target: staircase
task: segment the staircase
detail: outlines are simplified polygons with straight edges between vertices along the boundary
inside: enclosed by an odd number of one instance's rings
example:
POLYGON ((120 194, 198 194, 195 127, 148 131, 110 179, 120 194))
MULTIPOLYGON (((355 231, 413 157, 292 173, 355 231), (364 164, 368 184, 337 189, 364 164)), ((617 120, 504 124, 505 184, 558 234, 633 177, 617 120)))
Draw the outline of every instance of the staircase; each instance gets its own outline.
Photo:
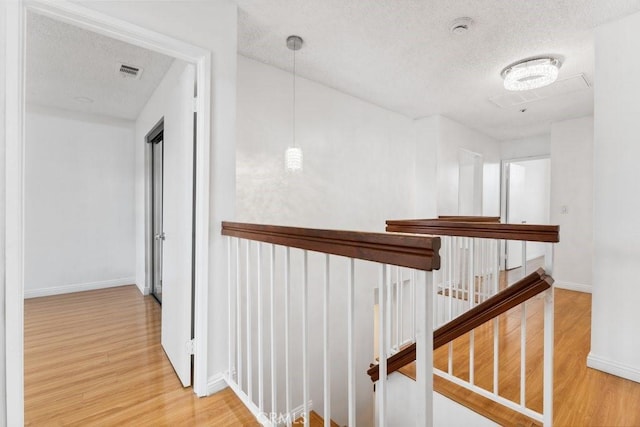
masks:
POLYGON ((388 221, 387 234, 328 230, 224 222, 222 234, 228 237, 229 366, 225 381, 263 425, 347 426, 368 425, 448 425, 457 416, 460 425, 552 425, 553 280, 543 268, 527 275, 516 283, 508 283, 501 270, 499 251, 506 240, 558 242, 558 226, 498 224, 497 219, 451 217, 430 220, 388 221), (379 302, 376 339, 373 343, 372 296, 379 302), (537 300, 541 321, 530 321, 537 300), (444 418, 437 416, 442 407, 448 408, 444 418), (378 361, 367 370, 369 360, 378 361), (530 390, 540 385, 539 393, 530 390))
MULTIPOLYGON (((460 221, 440 218, 432 220, 388 221, 388 231, 441 235, 442 266, 434 275, 434 317, 437 328, 434 332, 434 391, 501 425, 551 425, 552 416, 553 294, 553 280, 542 268, 514 283, 509 283, 509 279, 523 275, 500 270, 497 249, 506 244, 495 239, 544 242, 553 243, 558 241, 558 226, 502 225, 492 218, 485 222, 482 218, 460 221)), ((416 345, 406 345, 399 349, 395 348, 386 363, 388 375, 397 372, 388 378, 401 374, 415 381, 416 367, 413 358, 416 352, 416 345)), ((368 372, 374 382, 380 375, 378 365, 372 365, 368 372)), ((523 244, 523 259, 527 260, 525 242, 523 244)), ((545 265, 551 269, 552 265, 547 258, 545 265)), ((519 269, 527 271, 528 263, 519 269)))

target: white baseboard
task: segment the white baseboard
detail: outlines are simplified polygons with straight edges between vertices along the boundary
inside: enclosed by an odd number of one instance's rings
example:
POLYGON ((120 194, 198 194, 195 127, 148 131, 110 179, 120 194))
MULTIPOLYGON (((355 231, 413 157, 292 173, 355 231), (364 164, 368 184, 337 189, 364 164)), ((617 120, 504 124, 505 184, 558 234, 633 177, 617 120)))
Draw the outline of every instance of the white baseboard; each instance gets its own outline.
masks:
POLYGON ((554 286, 555 288, 568 290, 587 293, 592 293, 592 286, 590 285, 564 281, 555 281, 554 286))
POLYGON ((218 373, 208 379, 207 386, 207 391, 206 395, 208 396, 216 393, 228 387, 225 377, 225 373, 218 373))
POLYGON ((616 376, 640 383, 640 369, 611 360, 607 358, 596 355, 590 352, 587 358, 587 366, 616 376))
POLYGON ((110 280, 85 283, 50 287, 44 288, 25 290, 24 295, 25 299, 39 297, 78 292, 92 290, 135 284, 135 277, 128 277, 124 278, 110 280))

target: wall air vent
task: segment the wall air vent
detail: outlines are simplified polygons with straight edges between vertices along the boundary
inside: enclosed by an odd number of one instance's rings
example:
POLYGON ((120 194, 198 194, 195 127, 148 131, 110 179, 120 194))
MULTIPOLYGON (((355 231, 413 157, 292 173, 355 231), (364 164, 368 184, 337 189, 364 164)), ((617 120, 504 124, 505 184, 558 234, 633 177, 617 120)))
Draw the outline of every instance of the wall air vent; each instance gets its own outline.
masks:
POLYGON ((117 63, 117 74, 124 78, 140 79, 143 69, 139 67, 134 66, 122 63, 117 63))

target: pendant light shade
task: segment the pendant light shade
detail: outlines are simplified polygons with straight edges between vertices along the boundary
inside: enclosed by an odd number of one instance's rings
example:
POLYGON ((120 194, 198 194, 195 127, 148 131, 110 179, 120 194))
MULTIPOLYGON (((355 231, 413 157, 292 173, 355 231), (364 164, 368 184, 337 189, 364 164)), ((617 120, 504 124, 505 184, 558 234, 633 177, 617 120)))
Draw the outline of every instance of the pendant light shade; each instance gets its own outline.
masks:
POLYGON ((303 155, 302 151, 300 147, 288 147, 285 153, 285 159, 286 169, 291 172, 296 172, 302 170, 303 162, 303 155))
POLYGON ((287 171, 292 172, 297 172, 302 171, 303 165, 303 158, 302 149, 296 145, 296 68, 295 55, 296 51, 302 48, 303 40, 298 36, 292 35, 287 38, 286 43, 287 47, 293 52, 293 94, 292 107, 293 111, 292 124, 293 129, 292 136, 292 145, 288 147, 285 153, 285 166, 287 171))

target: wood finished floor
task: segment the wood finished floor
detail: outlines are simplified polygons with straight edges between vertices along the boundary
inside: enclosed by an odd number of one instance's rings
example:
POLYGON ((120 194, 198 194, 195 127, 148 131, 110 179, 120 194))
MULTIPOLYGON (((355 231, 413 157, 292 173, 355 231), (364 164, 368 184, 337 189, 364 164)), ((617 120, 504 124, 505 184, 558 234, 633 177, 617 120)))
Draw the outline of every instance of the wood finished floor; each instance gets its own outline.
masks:
POLYGON ((206 398, 198 399, 190 388, 183 389, 160 345, 160 307, 152 297, 143 297, 134 285, 115 288, 25 300, 25 426, 254 426, 258 424, 250 413, 229 389, 206 398))
MULTIPOLYGON (((25 300, 25 418, 27 426, 90 426, 94 425, 179 426, 242 426, 257 425, 252 416, 229 389, 205 399, 197 399, 190 389, 183 389, 160 347, 160 307, 149 297, 142 297, 134 286, 25 300)), ((640 426, 640 384, 587 368, 585 363, 590 343, 591 295, 563 290, 556 290, 554 424, 560 426, 640 426)), ((541 409, 541 354, 533 349, 539 347, 541 324, 542 300, 537 298, 528 304, 528 345, 527 358, 530 368, 527 380, 528 405, 541 409)), ((506 338, 501 344, 501 374, 508 372, 516 379, 519 374, 519 312, 517 308, 502 316, 499 333, 506 338)), ((493 332, 490 326, 475 332, 476 349, 488 348, 475 354, 476 384, 491 388, 493 347, 483 344, 492 342, 493 332)), ((463 336, 453 343, 457 358, 453 372, 466 380, 469 374, 468 336, 463 336)), ((500 389, 503 396, 513 398, 519 396, 519 381, 507 381, 507 374, 501 376, 500 389)), ((435 353, 435 366, 446 370, 446 347, 435 353)), ((457 394, 464 401, 463 391, 440 384, 441 392, 457 394)), ((522 421, 504 415, 502 425, 527 425, 522 421)))
MULTIPOLYGON (((591 294, 555 289, 554 427, 579 427, 594 426, 603 427, 640 426, 640 384, 586 367, 586 360, 590 347, 591 313, 591 294)), ((520 308, 516 307, 500 317, 499 332, 501 339, 499 350, 500 358, 500 395, 519 402, 520 388, 519 380, 520 362, 520 308)), ((527 381, 526 387, 527 405, 536 410, 542 411, 542 325, 543 299, 538 297, 527 303, 527 381)), ((503 425, 523 426, 536 425, 525 418, 509 411, 505 411, 488 401, 435 376, 435 387, 437 391, 464 404, 503 425)), ((493 384, 493 328, 491 324, 486 324, 475 331, 475 384, 491 391, 493 384)), ((465 380, 469 380, 469 333, 454 341, 454 375, 465 380)), ((434 353, 434 367, 447 371, 448 349, 446 345, 434 353)), ((415 363, 403 369, 404 374, 415 378, 415 363)))

